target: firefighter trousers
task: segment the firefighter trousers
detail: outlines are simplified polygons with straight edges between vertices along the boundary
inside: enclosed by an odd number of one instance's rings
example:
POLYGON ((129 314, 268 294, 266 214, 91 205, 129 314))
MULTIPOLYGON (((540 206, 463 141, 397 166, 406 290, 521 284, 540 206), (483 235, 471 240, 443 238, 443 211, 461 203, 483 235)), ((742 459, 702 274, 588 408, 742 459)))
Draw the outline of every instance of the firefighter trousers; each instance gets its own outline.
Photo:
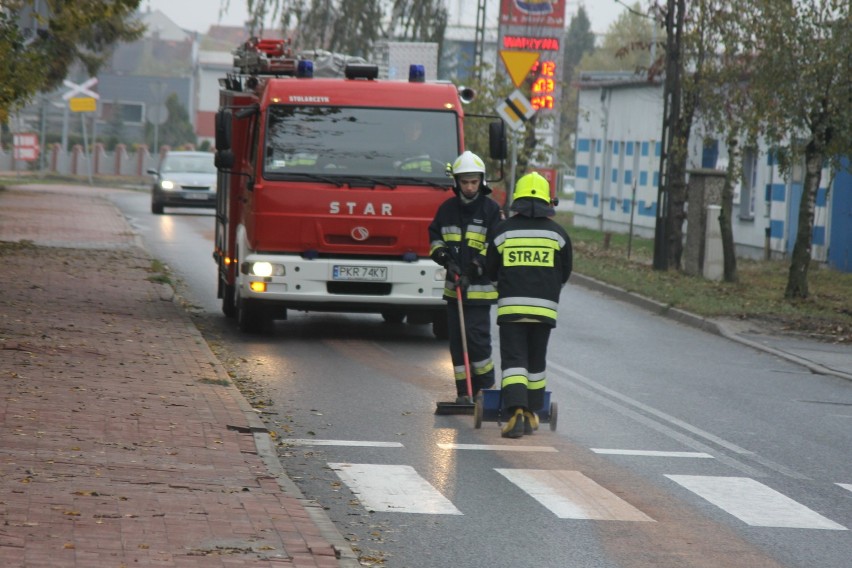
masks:
MULTIPOLYGON (((471 382, 474 395, 484 388, 491 388, 494 384, 494 365, 492 360, 491 329, 491 305, 464 305, 464 321, 466 330, 468 353, 471 369, 471 382)), ((454 373, 457 396, 468 396, 459 313, 457 304, 451 301, 448 305, 448 332, 449 346, 454 373)))
POLYGON ((546 357, 549 338, 552 327, 546 324, 529 322, 503 323, 499 326, 500 339, 502 404, 505 409, 521 407, 537 413, 543 408, 546 384, 546 357))

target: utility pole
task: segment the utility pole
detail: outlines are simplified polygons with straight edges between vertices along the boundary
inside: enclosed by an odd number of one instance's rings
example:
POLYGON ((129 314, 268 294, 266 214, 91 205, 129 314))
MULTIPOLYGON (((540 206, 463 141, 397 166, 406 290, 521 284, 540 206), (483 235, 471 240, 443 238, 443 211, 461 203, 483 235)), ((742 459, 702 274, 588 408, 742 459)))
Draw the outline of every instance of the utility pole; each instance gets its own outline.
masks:
POLYGON ((477 70, 477 79, 481 84, 482 76, 482 70, 484 61, 485 23, 486 0, 478 0, 476 21, 474 49, 474 65, 477 70))

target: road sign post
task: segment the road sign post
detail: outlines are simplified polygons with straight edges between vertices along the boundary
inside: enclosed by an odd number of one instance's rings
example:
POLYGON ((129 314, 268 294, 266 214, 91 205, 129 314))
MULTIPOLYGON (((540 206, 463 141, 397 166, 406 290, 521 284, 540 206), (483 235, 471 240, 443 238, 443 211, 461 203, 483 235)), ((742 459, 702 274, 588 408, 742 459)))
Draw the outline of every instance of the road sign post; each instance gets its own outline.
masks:
MULTIPOLYGON (((91 89, 98 84, 98 78, 90 78, 79 85, 69 80, 64 80, 63 83, 69 90, 62 95, 62 99, 66 102, 64 110, 62 136, 61 147, 62 145, 62 155, 63 169, 67 164, 67 155, 69 111, 80 112, 94 112, 96 109, 96 101, 99 100, 99 94, 91 89)), ((84 151, 88 152, 88 148, 84 148, 84 151)))

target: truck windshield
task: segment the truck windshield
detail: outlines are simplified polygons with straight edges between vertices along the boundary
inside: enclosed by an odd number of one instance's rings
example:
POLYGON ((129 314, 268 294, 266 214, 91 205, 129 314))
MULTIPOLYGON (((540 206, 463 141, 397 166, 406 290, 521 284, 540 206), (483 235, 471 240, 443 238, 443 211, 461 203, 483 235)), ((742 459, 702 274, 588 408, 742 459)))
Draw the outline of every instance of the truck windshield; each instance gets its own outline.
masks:
POLYGON ((278 105, 269 108, 265 148, 264 177, 271 178, 296 174, 320 174, 325 177, 369 176, 373 178, 389 177, 447 181, 447 167, 458 154, 457 116, 452 112, 397 109, 278 105))

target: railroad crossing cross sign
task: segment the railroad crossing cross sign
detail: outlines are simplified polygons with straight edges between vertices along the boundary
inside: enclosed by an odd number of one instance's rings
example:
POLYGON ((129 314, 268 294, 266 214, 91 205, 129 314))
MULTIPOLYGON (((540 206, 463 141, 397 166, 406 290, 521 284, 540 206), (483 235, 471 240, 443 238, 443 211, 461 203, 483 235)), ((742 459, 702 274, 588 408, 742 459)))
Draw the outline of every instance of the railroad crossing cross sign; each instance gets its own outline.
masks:
POLYGON ((72 112, 95 112, 97 109, 97 101, 99 98, 99 94, 90 89, 98 83, 98 78, 91 78, 81 84, 77 84, 65 79, 62 83, 71 90, 63 94, 62 98, 68 102, 69 107, 72 112))
POLYGON ((98 83, 98 78, 90 78, 81 84, 76 84, 68 80, 64 80, 62 84, 71 89, 62 95, 63 100, 69 100, 74 97, 83 96, 99 99, 99 94, 89 89, 98 83))

